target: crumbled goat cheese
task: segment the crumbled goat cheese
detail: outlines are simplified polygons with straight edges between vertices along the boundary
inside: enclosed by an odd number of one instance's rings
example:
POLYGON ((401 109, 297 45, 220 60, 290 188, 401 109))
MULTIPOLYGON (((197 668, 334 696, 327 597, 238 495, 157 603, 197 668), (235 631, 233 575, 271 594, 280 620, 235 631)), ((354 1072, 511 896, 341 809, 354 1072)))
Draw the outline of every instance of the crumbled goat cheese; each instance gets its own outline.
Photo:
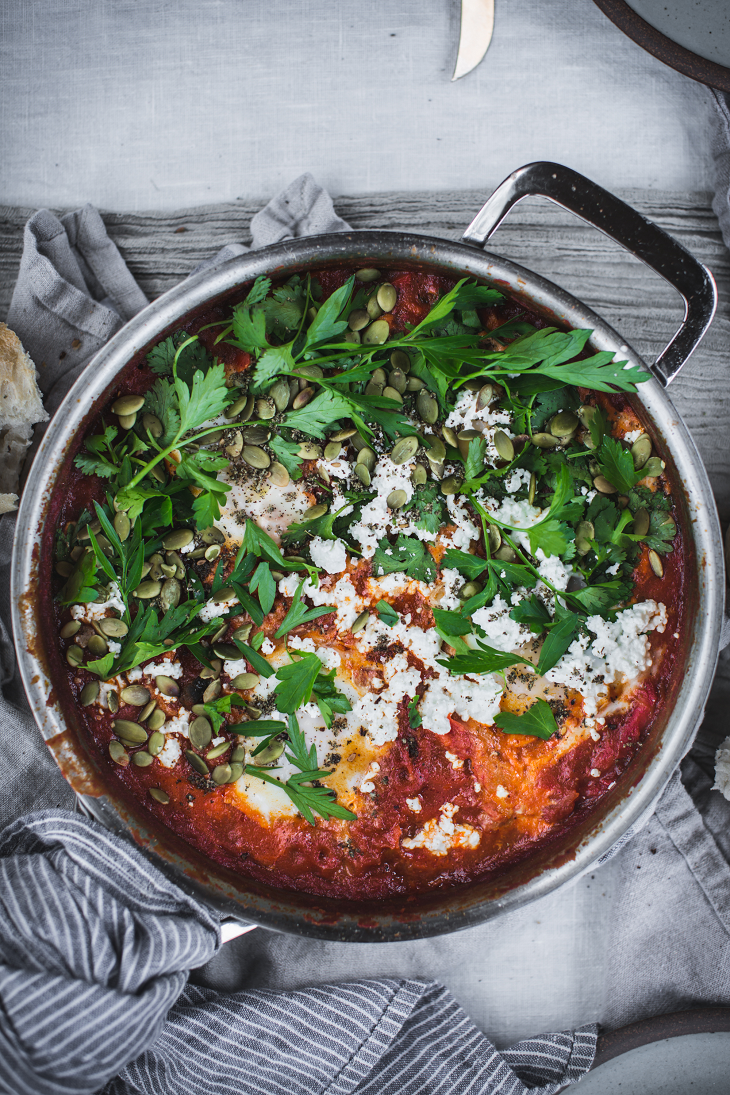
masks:
POLYGON ((464 764, 464 759, 448 751, 445 751, 445 757, 450 763, 453 769, 457 770, 463 768, 464 764))
POLYGON ((271 655, 276 649, 275 645, 270 639, 266 638, 262 643, 260 648, 260 652, 265 656, 271 655))
POLYGON ((727 737, 720 745, 717 750, 715 756, 715 781, 711 790, 719 790, 726 799, 730 800, 730 737, 727 737))
POLYGON ((510 534, 517 544, 527 550, 530 550, 529 536, 522 530, 527 529, 542 519, 543 514, 540 508, 530 504, 528 500, 518 500, 511 496, 506 497, 499 503, 494 499, 480 491, 477 495, 478 499, 487 510, 500 522, 514 531, 510 534))
POLYGON ((504 485, 507 492, 511 494, 518 492, 521 488, 529 486, 531 475, 529 469, 517 468, 512 471, 504 480, 504 485))
POLYGON ((496 792, 496 796, 499 798, 506 798, 509 796, 509 792, 501 785, 497 785, 496 792))
POLYGON ((445 568, 441 571, 440 582, 443 589, 443 594, 438 585, 433 589, 432 603, 443 610, 452 610, 461 606, 457 591, 464 584, 464 580, 457 569, 445 568), (437 596, 437 592, 442 595, 437 596))
POLYGON ((169 769, 174 767, 180 758, 182 751, 180 744, 176 738, 167 736, 162 749, 156 757, 162 766, 169 769))
POLYGON ((346 545, 340 540, 325 540, 319 537, 314 537, 309 545, 311 557, 315 566, 324 570, 329 574, 341 573, 345 569, 347 561, 346 545))
POLYGON ((532 633, 529 628, 511 619, 509 614, 512 610, 512 604, 505 601, 500 595, 496 595, 491 605, 479 609, 472 614, 472 622, 485 631, 487 644, 500 651, 509 652, 516 650, 532 638, 532 633))
POLYGON ((176 715, 168 719, 164 726, 164 730, 166 734, 177 733, 188 738, 189 721, 190 717, 186 710, 182 710, 176 715))
POLYGON ((365 794, 370 793, 374 790, 373 778, 376 777, 380 770, 379 762, 373 761, 370 765, 368 770, 363 778, 360 787, 360 791, 365 794))
POLYGON ((563 591, 567 590, 568 584, 575 572, 570 563, 564 563, 557 555, 546 556, 542 548, 538 548, 536 552, 537 568, 542 578, 556 589, 563 591))
POLYGON ((448 512, 452 522, 456 526, 456 530, 451 537, 454 547, 464 550, 468 550, 472 540, 479 540, 480 532, 464 505, 453 495, 447 495, 446 500, 448 512))
POLYGON ((416 797, 414 798, 405 800, 406 804, 411 811, 415 813, 420 813, 422 809, 420 798, 416 797))
POLYGON ((604 620, 599 616, 587 617, 586 628, 597 637, 592 640, 582 634, 575 640, 554 668, 544 674, 547 680, 575 689, 583 695, 585 714, 596 715, 599 699, 608 693, 608 685, 619 679, 631 680, 649 668, 651 663, 649 643, 645 633, 652 630, 664 631, 667 618, 666 607, 650 599, 620 611, 615 622, 604 620))
POLYGON ((409 850, 423 847, 437 856, 444 856, 453 848, 476 848, 480 841, 480 832, 470 825, 454 824, 453 817, 460 807, 450 803, 445 803, 440 808, 441 817, 427 822, 422 829, 411 838, 404 838, 401 843, 402 847, 409 850))
MULTIPOLYGON (((344 631, 350 628, 353 622, 362 611, 364 606, 364 602, 355 589, 348 575, 343 575, 335 585, 330 588, 324 588, 322 583, 317 587, 313 586, 309 579, 305 580, 301 594, 317 607, 324 606, 332 606, 336 608, 336 621, 338 631, 344 631)), ((297 578, 293 590, 290 575, 279 581, 279 592, 292 597, 299 583, 297 578)))
POLYGON ((126 607, 122 599, 120 590, 116 582, 111 582, 107 588, 107 600, 74 605, 70 609, 71 616, 75 619, 89 621, 100 619, 106 616, 111 609, 122 615, 126 612, 126 607))
POLYGON ((159 675, 164 675, 178 680, 182 675, 183 671, 181 663, 174 661, 162 660, 158 662, 151 662, 144 666, 137 666, 127 671, 127 677, 130 682, 136 681, 140 679, 144 676, 149 677, 155 677, 159 675))
POLYGON ((387 498, 392 491, 401 490, 405 493, 407 502, 412 498, 414 488, 411 477, 413 463, 395 465, 388 456, 382 456, 377 462, 370 490, 377 492, 376 497, 362 508, 360 521, 350 525, 350 535, 360 544, 363 557, 368 558, 372 557, 380 540, 398 524, 398 518, 388 509, 387 498))
POLYGON ((630 445, 634 443, 639 437, 643 435, 644 432, 641 428, 636 430, 630 431, 624 435, 623 441, 630 445))
POLYGON ((288 648, 317 654, 327 670, 338 667, 341 663, 341 657, 337 650, 327 647, 321 647, 317 646, 311 637, 303 638, 290 634, 288 637, 288 648))
POLYGON ((590 773, 591 777, 596 778, 600 777, 601 774, 599 770, 594 768, 590 770, 590 773))

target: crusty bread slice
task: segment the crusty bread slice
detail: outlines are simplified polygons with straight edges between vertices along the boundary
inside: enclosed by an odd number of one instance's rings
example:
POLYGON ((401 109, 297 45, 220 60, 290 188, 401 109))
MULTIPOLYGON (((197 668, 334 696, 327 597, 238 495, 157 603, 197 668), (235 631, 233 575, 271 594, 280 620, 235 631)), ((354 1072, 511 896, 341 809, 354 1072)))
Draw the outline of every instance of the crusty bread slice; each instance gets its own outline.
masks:
POLYGON ((35 366, 29 355, 25 352, 19 338, 4 323, 0 323, 0 514, 17 509, 17 491, 25 455, 31 440, 34 424, 48 419, 37 383, 35 366))

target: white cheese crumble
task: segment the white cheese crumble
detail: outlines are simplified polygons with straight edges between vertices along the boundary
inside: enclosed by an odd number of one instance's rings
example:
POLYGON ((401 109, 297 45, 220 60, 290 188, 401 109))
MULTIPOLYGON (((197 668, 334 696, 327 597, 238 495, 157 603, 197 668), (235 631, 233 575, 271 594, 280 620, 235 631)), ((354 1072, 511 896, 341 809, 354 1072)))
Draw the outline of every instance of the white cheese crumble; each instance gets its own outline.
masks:
POLYGON ((314 537, 310 544, 310 553, 314 565, 330 574, 340 573, 345 569, 347 562, 346 546, 342 540, 325 540, 319 537, 314 537))
POLYGON ((182 755, 182 750, 179 742, 176 738, 167 736, 164 745, 157 757, 162 766, 169 769, 174 767, 182 755))
POLYGON ((129 681, 134 682, 144 677, 155 677, 159 675, 164 675, 175 679, 179 679, 184 671, 181 663, 175 661, 161 660, 162 661, 148 663, 147 665, 134 667, 127 671, 127 677, 129 681))
MULTIPOLYGON (((305 580, 302 594, 317 607, 322 606, 332 606, 336 608, 336 622, 338 631, 348 630, 356 618, 363 611, 364 602, 355 589, 348 575, 343 575, 336 584, 330 588, 323 588, 323 583, 318 587, 313 586, 309 579, 305 580)), ((299 583, 299 579, 290 575, 279 581, 279 593, 292 597, 299 583), (290 580, 294 578, 294 583, 290 580)))
POLYGON ((451 538, 454 547, 467 551, 472 541, 479 539, 480 533, 475 523, 471 518, 465 506, 453 495, 446 495, 446 502, 449 515, 456 528, 451 538))
POLYGON ((260 648, 260 652, 265 656, 269 656, 274 653, 276 648, 274 643, 269 639, 265 638, 262 643, 260 648))
POLYGON ((711 790, 719 790, 726 799, 730 800, 730 737, 727 737, 720 745, 717 750, 715 756, 715 781, 711 790))
POLYGON ((419 813, 422 811, 422 807, 421 802, 419 796, 414 798, 405 800, 406 804, 411 811, 415 813, 419 813))
POLYGON ((185 737, 188 737, 190 714, 182 708, 176 716, 169 718, 164 725, 164 731, 167 735, 174 733, 180 734, 185 737))
POLYGON ((360 544, 363 557, 370 558, 374 554, 378 543, 397 523, 397 519, 387 507, 387 498, 393 490, 402 490, 406 496, 406 502, 411 500, 414 489, 411 477, 413 463, 397 465, 387 456, 381 456, 376 465, 370 489, 377 492, 377 496, 362 508, 360 521, 350 525, 350 535, 360 544))
POLYGON ((97 620, 106 616, 110 610, 116 610, 121 616, 125 613, 126 607, 122 599, 120 590, 116 582, 111 582, 107 588, 107 600, 73 605, 70 610, 71 616, 77 620, 88 621, 97 620))
POLYGON ((472 616, 473 623, 483 629, 486 634, 486 643, 496 649, 506 652, 512 652, 530 640, 532 636, 530 629, 511 619, 509 615, 514 605, 505 601, 500 595, 496 595, 491 605, 476 610, 472 616))
POLYGON ((507 790, 504 786, 500 784, 501 785, 497 785, 496 792, 496 796, 499 798, 506 798, 509 796, 509 792, 507 790))
POLYGON ((445 750, 445 757, 450 763, 453 769, 457 770, 463 768, 464 764, 464 759, 459 757, 455 754, 445 750))
POLYGON ((427 821, 423 828, 411 838, 404 838, 401 842, 402 847, 409 850, 423 848, 438 856, 445 856, 453 848, 476 848, 480 842, 480 832, 470 825, 454 824, 453 817, 459 809, 458 805, 447 802, 440 807, 440 818, 427 821))
POLYGON ((364 794, 370 793, 375 789, 374 784, 372 781, 380 771, 380 766, 377 761, 373 761, 370 765, 364 776, 359 789, 364 794))

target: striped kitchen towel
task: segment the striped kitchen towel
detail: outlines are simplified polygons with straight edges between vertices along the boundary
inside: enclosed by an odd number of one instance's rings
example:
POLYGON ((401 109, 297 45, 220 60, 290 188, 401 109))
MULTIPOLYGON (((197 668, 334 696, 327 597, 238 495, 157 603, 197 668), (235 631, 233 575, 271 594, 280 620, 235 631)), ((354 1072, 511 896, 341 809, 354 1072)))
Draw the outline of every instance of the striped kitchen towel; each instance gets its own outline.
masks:
POLYGON ((13 1095, 202 1095, 435 1095, 551 1095, 582 1076, 593 1064, 596 1026, 529 1039, 501 1052, 478 1030, 446 989, 434 982, 409 979, 362 980, 286 993, 256 991, 227 994, 186 984, 188 971, 207 962, 221 945, 217 916, 164 877, 132 844, 90 821, 64 811, 43 811, 17 820, 0 834, 0 1092, 13 1095))

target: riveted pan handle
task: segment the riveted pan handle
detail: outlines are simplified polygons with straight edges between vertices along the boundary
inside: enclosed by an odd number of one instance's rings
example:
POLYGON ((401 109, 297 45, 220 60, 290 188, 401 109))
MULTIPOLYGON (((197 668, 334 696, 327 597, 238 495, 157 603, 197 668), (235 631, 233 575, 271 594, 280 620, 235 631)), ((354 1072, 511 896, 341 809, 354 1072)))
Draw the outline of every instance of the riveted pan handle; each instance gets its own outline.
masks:
POLYGON ((650 369, 664 387, 672 381, 700 342, 714 317, 717 301, 717 291, 712 274, 683 247, 659 227, 625 203, 585 177, 562 165, 548 162, 535 162, 516 170, 495 190, 464 233, 464 242, 482 245, 491 236, 513 206, 527 196, 540 195, 567 209, 603 232, 645 263, 678 291, 685 302, 685 316, 678 331, 650 369))

